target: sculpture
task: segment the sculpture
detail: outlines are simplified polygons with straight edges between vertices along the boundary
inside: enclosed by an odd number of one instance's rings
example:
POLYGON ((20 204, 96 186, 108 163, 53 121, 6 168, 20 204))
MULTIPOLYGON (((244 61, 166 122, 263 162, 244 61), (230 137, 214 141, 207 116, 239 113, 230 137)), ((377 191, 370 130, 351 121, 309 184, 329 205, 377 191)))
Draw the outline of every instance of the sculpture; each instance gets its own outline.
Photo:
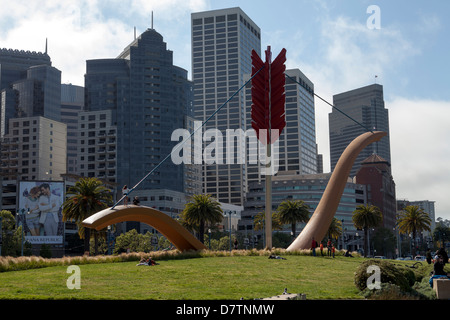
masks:
POLYGON ((385 132, 378 131, 374 132, 367 132, 354 139, 347 147, 342 154, 332 174, 322 197, 314 213, 305 227, 300 234, 286 250, 291 251, 311 248, 312 237, 318 241, 324 238, 335 214, 348 179, 353 164, 360 152, 368 145, 377 141, 388 134, 385 132))
POLYGON ((207 249, 204 245, 188 231, 175 220, 166 214, 156 209, 144 206, 131 205, 127 206, 121 205, 114 208, 108 208, 98 212, 82 221, 82 225, 85 227, 101 230, 109 225, 126 221, 137 221, 145 223, 155 228, 162 234, 180 251, 199 250, 207 249))

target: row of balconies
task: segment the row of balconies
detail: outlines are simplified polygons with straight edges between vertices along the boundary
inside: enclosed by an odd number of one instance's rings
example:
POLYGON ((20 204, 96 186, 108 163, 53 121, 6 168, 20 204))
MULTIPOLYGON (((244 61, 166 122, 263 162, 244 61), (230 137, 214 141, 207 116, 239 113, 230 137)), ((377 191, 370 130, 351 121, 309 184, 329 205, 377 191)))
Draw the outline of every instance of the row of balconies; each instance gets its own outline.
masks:
POLYGON ((20 140, 19 138, 5 138, 1 140, 1 144, 6 146, 7 145, 15 145, 19 144, 20 140))
POLYGON ((98 141, 97 142, 98 145, 102 145, 109 144, 107 145, 111 144, 115 144, 116 142, 115 138, 111 138, 107 140, 105 139, 101 139, 98 141))
POLYGON ((105 131, 101 131, 97 133, 97 137, 105 137, 109 136, 114 137, 116 136, 116 130, 110 130, 107 132, 105 131))

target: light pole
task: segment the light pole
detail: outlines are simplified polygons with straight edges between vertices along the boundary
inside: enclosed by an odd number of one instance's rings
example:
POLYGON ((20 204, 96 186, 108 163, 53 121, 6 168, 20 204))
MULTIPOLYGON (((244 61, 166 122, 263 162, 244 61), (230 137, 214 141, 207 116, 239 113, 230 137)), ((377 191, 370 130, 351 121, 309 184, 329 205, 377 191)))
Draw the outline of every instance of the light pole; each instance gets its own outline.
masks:
MULTIPOLYGON (((231 238, 232 234, 231 217, 231 213, 232 215, 233 211, 225 211, 225 216, 228 212, 229 217, 228 215, 229 234, 229 239, 230 253, 232 249, 232 243, 231 238)), ((236 214, 236 211, 233 212, 236 214)))
POLYGON ((111 226, 109 226, 111 225, 107 226, 107 241, 108 251, 108 255, 111 255, 111 242, 110 244, 111 240, 111 226))
POLYGON ((211 230, 209 227, 208 231, 209 241, 209 250, 211 250, 211 230))

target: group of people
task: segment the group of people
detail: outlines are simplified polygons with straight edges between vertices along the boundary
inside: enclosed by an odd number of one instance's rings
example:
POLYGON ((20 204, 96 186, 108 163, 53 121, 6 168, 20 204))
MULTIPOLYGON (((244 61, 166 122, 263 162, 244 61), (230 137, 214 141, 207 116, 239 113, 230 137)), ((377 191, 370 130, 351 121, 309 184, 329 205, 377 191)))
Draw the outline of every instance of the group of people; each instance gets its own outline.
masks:
MULTIPOLYGON (((122 193, 124 197, 124 205, 127 206, 129 202, 129 198, 128 195, 130 191, 127 186, 128 185, 124 185, 124 187, 122 189, 122 193)), ((133 204, 135 205, 139 205, 140 202, 138 196, 135 196, 133 200, 133 204)))
POLYGON ((149 259, 142 258, 137 266, 143 266, 141 265, 150 266, 158 265, 158 263, 156 263, 156 261, 152 259, 152 257, 147 258, 149 259))
POLYGON ((444 269, 445 264, 447 264, 449 259, 447 253, 444 248, 439 248, 436 252, 432 258, 430 250, 427 254, 427 261, 429 264, 433 263, 433 269, 429 282, 430 286, 433 287, 433 279, 440 278, 450 278, 449 275, 444 269))
MULTIPOLYGON (((321 241, 319 245, 318 243, 313 236, 311 244, 312 255, 315 256, 316 256, 316 248, 319 247, 321 255, 322 256, 324 256, 324 245, 322 241, 321 241)), ((327 248, 327 256, 335 258, 335 247, 330 238, 327 242, 326 244, 327 248)))

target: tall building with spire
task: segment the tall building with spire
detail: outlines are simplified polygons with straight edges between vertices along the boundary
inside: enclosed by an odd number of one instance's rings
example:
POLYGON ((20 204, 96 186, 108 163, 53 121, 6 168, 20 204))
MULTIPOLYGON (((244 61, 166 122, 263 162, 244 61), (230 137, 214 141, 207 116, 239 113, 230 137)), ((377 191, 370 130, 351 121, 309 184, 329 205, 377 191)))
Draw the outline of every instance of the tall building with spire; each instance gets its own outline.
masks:
POLYGON ((358 156, 351 171, 350 176, 354 177, 360 166, 363 161, 374 153, 379 155, 389 163, 391 162, 390 149, 389 126, 389 120, 388 109, 385 107, 383 95, 383 86, 378 84, 371 85, 341 93, 333 96, 333 104, 341 111, 347 115, 345 115, 335 109, 329 114, 330 159, 331 171, 333 171, 341 155, 347 146, 358 136, 369 130, 382 131, 387 132, 387 136, 365 148, 358 156), (359 124, 352 120, 356 120, 359 124))
MULTIPOLYGON (((124 184, 131 188, 164 159, 178 142, 170 141, 173 130, 186 127, 186 118, 192 110, 191 92, 192 84, 187 78, 187 71, 173 64, 173 52, 168 49, 162 35, 153 29, 148 29, 136 38, 115 58, 88 60, 86 64, 85 87, 85 112, 81 112, 79 124, 82 136, 78 137, 78 164, 80 174, 84 176, 101 176, 117 183, 120 190, 124 184)), ((184 192, 186 180, 185 169, 182 165, 176 165, 168 159, 151 175, 139 184, 139 190, 166 189, 184 192)))

